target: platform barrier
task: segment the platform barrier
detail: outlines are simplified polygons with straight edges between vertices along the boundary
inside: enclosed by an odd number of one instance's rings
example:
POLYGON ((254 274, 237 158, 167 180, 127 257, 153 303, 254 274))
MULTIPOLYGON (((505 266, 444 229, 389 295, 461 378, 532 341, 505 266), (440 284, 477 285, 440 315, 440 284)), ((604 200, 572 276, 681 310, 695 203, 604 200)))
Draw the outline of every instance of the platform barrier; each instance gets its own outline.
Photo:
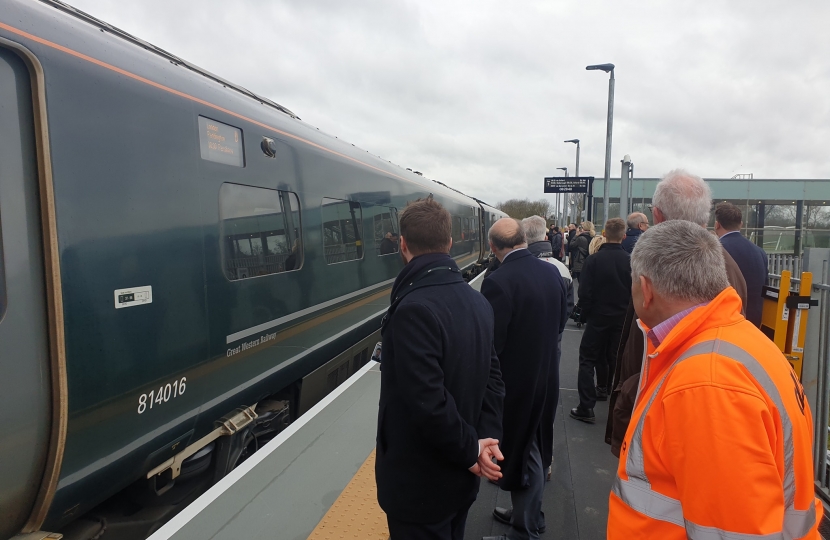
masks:
POLYGON ((780 275, 780 283, 778 287, 767 286, 763 287, 763 307, 761 329, 778 347, 790 363, 800 380, 803 373, 804 347, 810 308, 818 306, 818 300, 811 298, 812 286, 812 272, 803 272, 798 280, 793 280, 789 270, 784 270, 780 275))

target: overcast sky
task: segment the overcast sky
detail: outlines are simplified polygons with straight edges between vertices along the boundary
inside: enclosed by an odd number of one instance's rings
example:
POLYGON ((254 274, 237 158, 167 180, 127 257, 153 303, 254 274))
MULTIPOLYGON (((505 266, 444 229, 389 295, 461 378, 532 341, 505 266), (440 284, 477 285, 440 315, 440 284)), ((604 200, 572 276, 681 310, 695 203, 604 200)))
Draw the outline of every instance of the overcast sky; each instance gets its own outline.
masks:
POLYGON ((719 178, 750 172, 757 178, 830 178, 830 1, 730 0, 659 1, 583 0, 535 2, 476 1, 316 0, 141 0, 68 0, 72 5, 285 106, 311 124, 397 164, 410 168, 492 203, 514 197, 541 198, 543 177, 562 173, 555 168, 567 166, 573 176, 575 146, 561 141, 578 137, 582 142, 580 175, 604 176, 604 165, 608 75, 584 70, 586 65, 610 62, 617 65, 611 177, 619 177, 622 155, 631 154, 637 177, 658 177, 672 168, 684 167, 704 177, 719 178))

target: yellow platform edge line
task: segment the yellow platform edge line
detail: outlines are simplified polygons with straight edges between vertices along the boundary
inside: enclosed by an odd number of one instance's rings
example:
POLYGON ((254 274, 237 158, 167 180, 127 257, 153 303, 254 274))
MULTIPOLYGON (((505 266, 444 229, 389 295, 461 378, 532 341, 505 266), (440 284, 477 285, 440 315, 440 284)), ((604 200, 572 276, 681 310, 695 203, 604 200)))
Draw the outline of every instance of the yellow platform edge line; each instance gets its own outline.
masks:
POLYGON ((390 537, 385 514, 378 504, 374 470, 375 460, 375 451, 374 449, 309 536, 308 540, 352 539, 369 540, 386 540, 390 537))

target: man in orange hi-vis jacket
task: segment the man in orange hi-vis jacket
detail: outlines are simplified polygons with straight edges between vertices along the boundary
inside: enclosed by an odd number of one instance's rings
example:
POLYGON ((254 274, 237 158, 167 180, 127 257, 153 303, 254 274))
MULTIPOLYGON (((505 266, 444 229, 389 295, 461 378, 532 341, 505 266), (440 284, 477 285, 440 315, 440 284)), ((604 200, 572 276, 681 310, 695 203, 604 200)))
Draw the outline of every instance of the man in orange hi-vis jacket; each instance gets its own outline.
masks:
POLYGON ((785 358, 775 345, 741 315, 741 300, 727 280, 718 239, 698 225, 683 221, 670 221, 654 226, 641 236, 631 256, 633 301, 648 342, 636 404, 621 450, 617 475, 611 492, 607 536, 608 540, 672 539, 821 539, 817 530, 823 508, 814 495, 811 414, 801 385, 785 358))

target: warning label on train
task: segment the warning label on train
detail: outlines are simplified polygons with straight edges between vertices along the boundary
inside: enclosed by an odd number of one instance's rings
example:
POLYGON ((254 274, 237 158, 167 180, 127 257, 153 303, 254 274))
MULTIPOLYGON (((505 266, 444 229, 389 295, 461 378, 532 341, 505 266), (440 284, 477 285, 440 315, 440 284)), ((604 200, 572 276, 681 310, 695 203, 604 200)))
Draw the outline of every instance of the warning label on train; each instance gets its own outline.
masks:
POLYGON ((214 120, 198 116, 201 157, 204 159, 233 166, 244 167, 244 160, 241 130, 232 126, 218 122, 214 120))

